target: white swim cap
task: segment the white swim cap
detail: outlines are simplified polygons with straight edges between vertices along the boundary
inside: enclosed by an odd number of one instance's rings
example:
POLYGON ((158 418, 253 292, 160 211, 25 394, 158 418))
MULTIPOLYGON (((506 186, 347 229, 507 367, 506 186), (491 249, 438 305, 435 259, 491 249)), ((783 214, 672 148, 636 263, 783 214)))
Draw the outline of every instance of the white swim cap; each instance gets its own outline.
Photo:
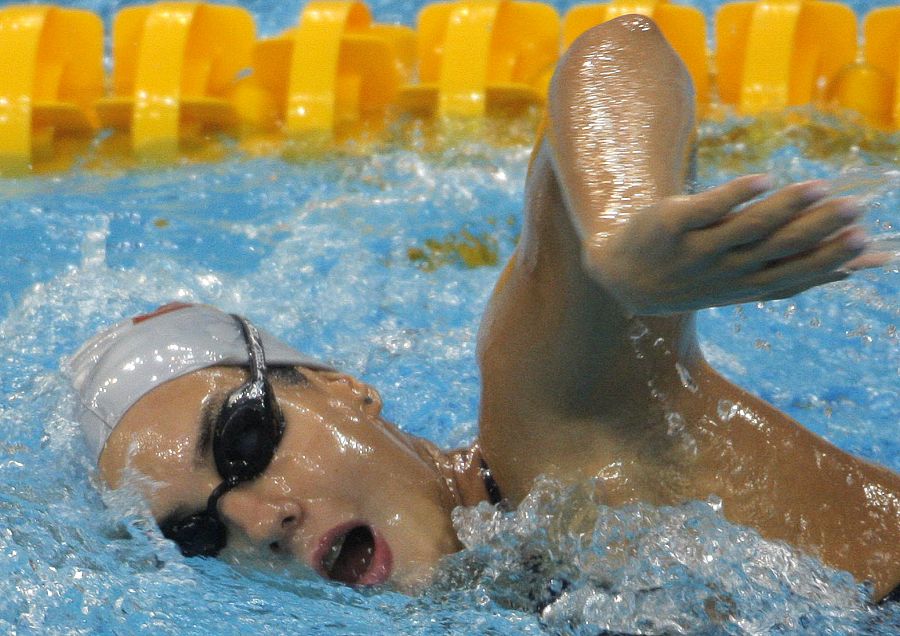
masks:
MULTIPOLYGON (((94 458, 98 459, 110 434, 129 408, 143 396, 159 385, 197 370, 217 365, 241 366, 249 363, 247 346, 239 324, 231 315, 209 306, 173 303, 159 308, 155 312, 123 321, 91 338, 69 360, 65 366, 80 399, 80 407, 77 417, 94 458)), ((267 366, 300 366, 320 370, 335 370, 329 366, 302 354, 259 328, 267 366)))

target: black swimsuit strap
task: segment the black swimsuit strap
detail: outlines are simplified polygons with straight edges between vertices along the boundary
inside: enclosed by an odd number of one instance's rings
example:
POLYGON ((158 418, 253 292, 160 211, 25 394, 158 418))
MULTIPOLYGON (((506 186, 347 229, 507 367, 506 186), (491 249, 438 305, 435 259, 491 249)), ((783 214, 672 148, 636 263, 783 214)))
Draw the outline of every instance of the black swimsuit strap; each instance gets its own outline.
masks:
POLYGON ((893 589, 891 593, 886 596, 879 604, 896 603, 900 602, 900 584, 893 589))
POLYGON ((488 500, 490 504, 495 505, 501 503, 504 499, 497 484, 492 475, 491 471, 483 458, 480 458, 481 473, 488 496, 488 500))

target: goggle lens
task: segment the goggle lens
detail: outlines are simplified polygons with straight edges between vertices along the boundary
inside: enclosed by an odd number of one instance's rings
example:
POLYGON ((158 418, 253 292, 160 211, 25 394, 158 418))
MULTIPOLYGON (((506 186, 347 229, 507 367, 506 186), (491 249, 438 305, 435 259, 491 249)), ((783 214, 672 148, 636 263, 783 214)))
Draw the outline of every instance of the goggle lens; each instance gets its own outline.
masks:
POLYGON ((218 472, 226 479, 234 477, 241 481, 248 481, 254 479, 264 471, 271 461, 282 434, 283 427, 261 400, 241 399, 233 406, 228 404, 224 407, 216 428, 213 445, 215 460, 218 472))
POLYGON ((218 516, 212 516, 202 512, 174 522, 164 524, 161 528, 163 535, 177 544, 183 555, 187 557, 202 556, 215 556, 224 548, 227 542, 227 530, 218 516))

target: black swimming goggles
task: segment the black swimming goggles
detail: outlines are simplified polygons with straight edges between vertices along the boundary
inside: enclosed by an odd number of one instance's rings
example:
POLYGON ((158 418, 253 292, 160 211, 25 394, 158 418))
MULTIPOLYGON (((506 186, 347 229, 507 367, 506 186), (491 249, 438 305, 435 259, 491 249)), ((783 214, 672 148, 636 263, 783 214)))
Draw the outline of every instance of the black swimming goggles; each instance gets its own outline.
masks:
POLYGON ((239 324, 248 349, 250 378, 227 397, 215 424, 212 436, 212 446, 216 467, 223 480, 209 496, 205 510, 185 517, 165 521, 160 525, 163 535, 176 543, 185 556, 216 556, 227 544, 227 529, 218 512, 218 502, 226 493, 240 484, 255 479, 268 467, 282 436, 285 422, 267 378, 264 352, 259 332, 250 322, 239 316, 231 314, 239 324))

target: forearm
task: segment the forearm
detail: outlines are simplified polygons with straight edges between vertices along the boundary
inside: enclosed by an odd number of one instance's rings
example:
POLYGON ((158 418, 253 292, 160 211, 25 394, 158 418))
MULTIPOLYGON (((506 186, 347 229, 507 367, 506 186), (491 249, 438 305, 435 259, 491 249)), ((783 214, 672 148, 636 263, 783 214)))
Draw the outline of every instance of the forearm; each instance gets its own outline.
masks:
POLYGON ((850 571, 858 580, 872 582, 876 599, 890 592, 900 581, 900 476, 882 467, 866 462, 839 449, 812 433, 767 403, 732 386, 716 388, 716 405, 709 404, 707 411, 716 410, 716 416, 694 420, 694 436, 701 441, 697 461, 698 497, 705 490, 722 498, 724 515, 733 522, 754 527, 767 539, 784 541, 820 558, 830 566, 850 571))
POLYGON ((814 286, 845 278, 851 270, 881 264, 887 256, 864 254, 865 234, 853 224, 863 211, 858 200, 828 198, 827 184, 820 182, 794 184, 759 198, 774 185, 766 175, 742 176, 719 187, 692 195, 683 195, 693 131, 693 98, 688 74, 651 22, 632 16, 620 22, 611 21, 579 38, 562 60, 550 88, 546 137, 537 154, 547 156, 560 189, 564 210, 575 232, 584 271, 613 296, 627 315, 665 315, 723 305, 788 297, 814 286))
POLYGON ((618 231, 635 213, 667 196, 681 194, 688 169, 694 122, 694 97, 690 78, 680 60, 650 21, 631 15, 614 25, 609 23, 591 31, 575 42, 561 61, 551 84, 548 108, 547 143, 568 209, 583 245, 596 244, 618 231))

